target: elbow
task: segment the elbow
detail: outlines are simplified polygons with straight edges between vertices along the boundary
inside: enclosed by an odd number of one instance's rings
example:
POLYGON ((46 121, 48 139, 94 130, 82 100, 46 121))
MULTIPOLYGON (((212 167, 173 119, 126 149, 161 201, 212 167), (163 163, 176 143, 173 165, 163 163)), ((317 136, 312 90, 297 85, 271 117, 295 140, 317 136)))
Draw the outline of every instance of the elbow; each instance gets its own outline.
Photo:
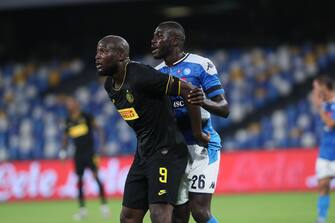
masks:
POLYGON ((228 118, 228 117, 230 113, 229 107, 227 105, 225 106, 221 109, 221 111, 220 116, 224 118, 228 118))
POLYGON ((229 111, 223 114, 223 118, 228 118, 228 117, 230 113, 229 111))

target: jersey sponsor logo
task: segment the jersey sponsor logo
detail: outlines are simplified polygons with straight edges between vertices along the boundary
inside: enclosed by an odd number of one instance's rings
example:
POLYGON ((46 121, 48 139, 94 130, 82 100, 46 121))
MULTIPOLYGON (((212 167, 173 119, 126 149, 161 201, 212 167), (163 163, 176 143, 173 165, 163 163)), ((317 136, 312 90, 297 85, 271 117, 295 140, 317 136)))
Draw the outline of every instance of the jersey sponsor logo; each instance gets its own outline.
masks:
POLYGON ((87 127, 86 123, 80 123, 80 124, 73 126, 69 128, 69 136, 73 138, 76 138, 87 134, 88 132, 88 125, 87 127))
POLYGON ((185 106, 185 102, 182 100, 180 101, 174 101, 173 104, 173 108, 185 107, 183 106, 185 106))
POLYGON ((163 196, 162 195, 167 193, 166 190, 160 190, 158 193, 159 196, 163 196))
POLYGON ((129 91, 128 89, 126 93, 126 98, 129 103, 133 103, 134 101, 134 97, 133 96, 129 91))
POLYGON ((118 111, 124 120, 128 121, 138 119, 139 117, 137 113, 133 107, 130 108, 120 109, 118 111))

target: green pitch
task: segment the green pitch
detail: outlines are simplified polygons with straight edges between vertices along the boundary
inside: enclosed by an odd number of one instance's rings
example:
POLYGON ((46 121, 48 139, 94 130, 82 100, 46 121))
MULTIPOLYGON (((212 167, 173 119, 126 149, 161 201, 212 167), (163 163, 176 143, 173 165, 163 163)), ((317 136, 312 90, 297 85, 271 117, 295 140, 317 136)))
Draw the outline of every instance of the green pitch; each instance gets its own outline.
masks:
MULTIPOLYGON (((316 212, 317 193, 277 193, 275 194, 231 195, 215 196, 212 206, 212 211, 220 223, 310 223, 314 223, 316 212)), ((71 200, 69 201, 49 201, 0 203, 0 223, 58 223, 73 222, 72 217, 73 213, 77 210, 77 203, 71 200)), ((110 200, 109 203, 112 213, 111 219, 103 219, 100 213, 99 204, 97 200, 87 200, 87 206, 89 214, 87 219, 81 222, 88 223, 104 222, 115 223, 119 222, 119 216, 121 205, 121 200, 110 200)), ((335 199, 332 197, 329 220, 327 222, 335 222, 335 199)), ((144 223, 150 223, 147 215, 144 223)), ((192 219, 190 222, 194 222, 192 219)))

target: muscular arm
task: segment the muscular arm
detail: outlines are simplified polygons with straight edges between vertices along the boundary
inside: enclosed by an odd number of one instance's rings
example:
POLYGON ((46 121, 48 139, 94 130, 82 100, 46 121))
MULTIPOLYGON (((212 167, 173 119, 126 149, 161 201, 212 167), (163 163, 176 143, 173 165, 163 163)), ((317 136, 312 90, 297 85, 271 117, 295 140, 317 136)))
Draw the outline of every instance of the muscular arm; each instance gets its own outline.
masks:
POLYGON ((202 124, 200 107, 198 105, 194 105, 188 102, 187 98, 191 90, 196 88, 193 85, 187 82, 181 80, 177 78, 171 78, 168 89, 167 94, 173 96, 179 96, 183 97, 188 109, 191 122, 192 133, 195 138, 200 142, 206 145, 208 144, 209 140, 209 136, 202 132, 202 124))
POLYGON ((201 106, 209 112, 215 115, 227 118, 229 114, 229 107, 228 103, 223 94, 220 94, 209 99, 206 98, 204 93, 202 89, 201 88, 198 88, 191 90, 189 95, 188 96, 188 100, 191 104, 195 105, 199 105, 201 106))

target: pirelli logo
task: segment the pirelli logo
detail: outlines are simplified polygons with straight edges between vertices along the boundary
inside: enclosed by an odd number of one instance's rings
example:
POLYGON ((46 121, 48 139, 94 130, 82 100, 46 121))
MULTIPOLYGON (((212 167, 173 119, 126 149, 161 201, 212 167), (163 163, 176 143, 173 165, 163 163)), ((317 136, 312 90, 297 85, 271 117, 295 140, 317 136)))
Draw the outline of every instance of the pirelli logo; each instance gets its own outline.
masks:
POLYGON ((130 108, 120 109, 118 111, 124 120, 128 121, 138 119, 139 117, 137 113, 133 107, 130 108))

